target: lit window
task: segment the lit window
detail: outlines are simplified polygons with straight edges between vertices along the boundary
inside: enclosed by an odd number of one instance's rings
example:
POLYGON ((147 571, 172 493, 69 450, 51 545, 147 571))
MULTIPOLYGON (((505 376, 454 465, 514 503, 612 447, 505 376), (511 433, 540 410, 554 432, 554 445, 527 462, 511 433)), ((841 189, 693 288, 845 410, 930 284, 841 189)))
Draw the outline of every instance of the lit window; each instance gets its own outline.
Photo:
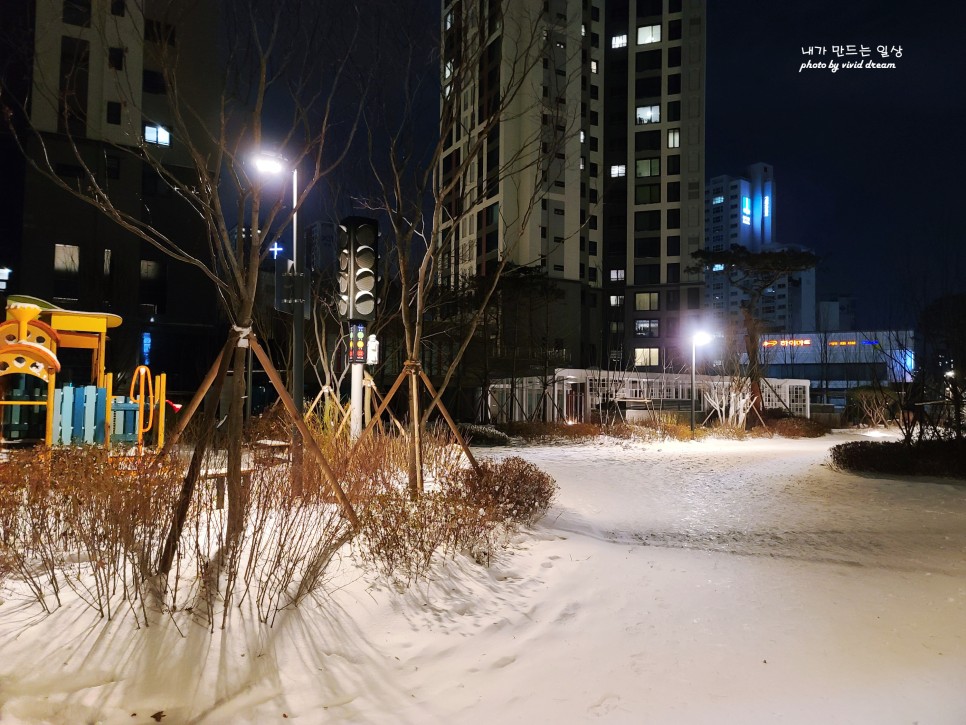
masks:
POLYGON ((140 264, 140 278, 143 280, 155 280, 161 278, 161 263, 157 261, 141 259, 140 264))
POLYGON ((715 205, 719 205, 724 203, 724 196, 720 195, 719 196, 715 196, 713 199, 713 204, 715 205))
POLYGON ((654 367, 659 365, 659 348, 635 348, 634 353, 634 362, 635 366, 646 367, 654 367))
POLYGON ((445 29, 448 30, 452 28, 453 22, 453 12, 448 12, 445 17, 445 29))
POLYGON ((643 292, 635 294, 635 310, 640 311, 654 311, 659 310, 659 293, 655 292, 643 292))
POLYGON ((625 280, 625 269, 611 269, 610 272, 610 280, 613 282, 620 282, 625 280))
POLYGON ((667 139, 668 143, 667 144, 668 148, 680 148, 680 129, 668 129, 667 139))
POLYGON ((598 73, 598 61, 596 60, 591 60, 590 62, 591 72, 595 74, 598 73))
POLYGON ((653 159, 638 159, 635 164, 635 176, 638 178, 642 178, 660 175, 660 158, 655 158, 653 159))
POLYGON ((639 27, 637 31, 637 44, 640 45, 660 42, 661 38, 661 24, 646 26, 639 27))
POLYGON ((659 319, 637 319, 635 322, 635 336, 640 337, 659 337, 659 319))
POLYGON ((585 167, 585 159, 582 155, 580 158, 580 168, 582 171, 585 167))
POLYGON ((622 164, 612 165, 610 168, 610 176, 615 178, 618 177, 622 177, 626 176, 626 165, 622 164))
POLYGON ((613 36, 611 40, 611 45, 612 49, 623 48, 627 46, 627 34, 622 34, 613 36))
POLYGON ((585 133, 582 129, 579 133, 580 143, 584 143, 585 139, 585 133))
POLYGON ((146 143, 163 146, 170 146, 170 135, 169 131, 160 125, 146 124, 144 127, 144 139, 146 143))
POLYGON ((723 272, 725 269, 725 265, 720 263, 719 263, 712 265, 712 271, 715 272, 723 272))
POLYGON ((65 272, 77 274, 79 270, 79 247, 75 245, 55 244, 54 253, 54 270, 60 272, 65 272))
POLYGON ((660 105, 653 105, 651 106, 645 106, 637 107, 636 112, 636 124, 641 125, 651 123, 656 123, 660 121, 660 105))
POLYGON ((587 25, 583 24, 581 26, 581 36, 584 37, 586 36, 586 26, 587 25))
POLYGON ((609 298, 611 307, 622 307, 624 300, 624 295, 611 295, 609 298))

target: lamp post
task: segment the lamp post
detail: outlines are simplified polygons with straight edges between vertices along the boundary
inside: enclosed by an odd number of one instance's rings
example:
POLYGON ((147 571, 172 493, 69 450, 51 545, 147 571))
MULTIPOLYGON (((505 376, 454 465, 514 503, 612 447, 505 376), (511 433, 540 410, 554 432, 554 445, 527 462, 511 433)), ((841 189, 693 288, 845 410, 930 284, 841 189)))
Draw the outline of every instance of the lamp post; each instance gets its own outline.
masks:
MULTIPOLYGON (((292 178, 292 246, 293 270, 295 281, 293 287, 294 297, 292 311, 293 316, 292 343, 292 367, 290 381, 291 393, 297 409, 301 413, 303 409, 304 341, 304 287, 302 279, 303 267, 299 250, 297 220, 298 190, 298 169, 294 166, 291 170, 292 178)), ((266 154, 259 154, 254 157, 254 165, 259 172, 269 175, 279 175, 285 171, 286 162, 283 158, 266 154)), ((249 399, 252 394, 249 389, 249 399)), ((277 256, 277 250, 273 253, 277 256)))
POLYGON ((710 334, 706 332, 700 331, 692 335, 691 377, 690 398, 690 430, 691 438, 694 439, 695 427, 695 398, 696 376, 696 347, 708 344, 712 338, 710 334))

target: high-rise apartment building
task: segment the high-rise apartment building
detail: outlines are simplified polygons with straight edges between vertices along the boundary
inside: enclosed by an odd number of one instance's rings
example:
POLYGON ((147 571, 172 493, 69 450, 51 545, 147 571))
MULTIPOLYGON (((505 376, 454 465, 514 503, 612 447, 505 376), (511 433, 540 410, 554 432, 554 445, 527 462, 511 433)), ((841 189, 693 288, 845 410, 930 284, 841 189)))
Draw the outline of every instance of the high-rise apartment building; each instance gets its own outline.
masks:
POLYGON ((701 201, 704 173, 705 3, 701 0, 609 0, 605 5, 603 56, 604 117, 602 126, 604 199, 600 215, 603 232, 603 286, 606 303, 610 363, 648 369, 675 369, 688 361, 690 332, 698 326, 702 307, 703 275, 686 271, 691 263, 690 254, 705 245, 701 201))
MULTIPOLYGON (((773 166, 767 163, 757 163, 748 167, 742 176, 719 175, 711 179, 705 190, 705 220, 707 247, 713 251, 726 251, 736 244, 754 253, 773 252, 791 248, 778 242, 776 230, 776 189, 773 166)), ((815 330, 816 299, 815 294, 815 270, 811 269, 782 277, 762 295, 755 316, 770 330, 776 332, 810 332, 815 330)), ((706 275, 706 293, 707 305, 717 327, 722 331, 741 324, 741 308, 748 296, 731 283, 726 271, 713 268, 706 275)))
POLYGON ((216 119, 220 84, 215 64, 216 4, 181 0, 38 0, 4 4, 0 18, 4 62, 2 69, 4 90, 23 104, 24 113, 13 118, 22 149, 5 127, 0 133, 0 155, 5 162, 4 227, 0 264, 12 270, 8 292, 40 297, 66 308, 110 312, 121 315, 125 322, 112 333, 108 367, 122 372, 143 361, 169 374, 170 390, 190 389, 203 373, 210 357, 217 304, 213 285, 192 265, 178 261, 145 242, 59 184, 87 196, 92 176, 132 226, 147 224, 178 244, 187 256, 208 257, 207 228, 199 216, 161 177, 191 180, 194 160, 174 129, 175 104, 189 117, 189 126, 216 119), (177 77, 177 87, 168 89, 166 73, 177 77), (157 160, 157 167, 144 161, 147 155, 157 160))
MULTIPOLYGON (((681 362, 679 340, 701 313, 703 276, 686 272, 690 252, 703 246, 704 101, 705 0, 540 0, 489 1, 480 17, 465 14, 459 0, 443 0, 443 33, 453 33, 461 12, 465 22, 488 23, 487 49, 472 82, 463 84, 460 131, 451 134, 441 165, 441 178, 474 140, 488 88, 512 69, 507 32, 536 22, 543 42, 542 61, 531 66, 531 77, 497 127, 489 130, 485 148, 465 183, 470 214, 442 230, 454 229, 453 242, 439 266, 444 279, 486 273, 503 254, 516 266, 534 269, 553 283, 528 337, 542 340, 557 367, 607 366, 658 369, 681 362), (527 166, 518 173, 496 174, 513 166, 533 139, 541 139, 539 174, 527 166), (478 185, 489 177, 500 179, 480 194, 478 185)), ((505 342, 518 350, 527 342, 518 336, 505 342)), ((501 310, 502 318, 534 310, 501 310)), ((452 69, 444 57, 444 89, 452 69)))

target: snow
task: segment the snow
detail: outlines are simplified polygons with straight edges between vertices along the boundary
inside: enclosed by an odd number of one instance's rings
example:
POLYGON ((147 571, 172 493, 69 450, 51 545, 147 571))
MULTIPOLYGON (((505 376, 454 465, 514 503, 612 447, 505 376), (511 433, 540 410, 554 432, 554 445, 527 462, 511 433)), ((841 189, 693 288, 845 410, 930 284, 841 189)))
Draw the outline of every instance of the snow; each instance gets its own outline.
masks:
POLYGON ((479 458, 520 455, 552 474, 561 486, 556 504, 535 528, 515 534, 509 547, 485 568, 464 557, 438 563, 431 578, 406 591, 358 568, 347 555, 322 596, 282 615, 271 629, 254 624, 254 617, 234 616, 225 632, 194 624, 178 630, 163 616, 147 630, 136 630, 130 618, 105 625, 72 603, 43 618, 9 587, 0 597, 0 722, 207 723, 588 723, 920 723, 960 725, 966 721, 966 486, 961 482, 865 477, 829 469, 827 448, 861 434, 839 432, 821 439, 636 443, 617 441, 476 450, 479 458))

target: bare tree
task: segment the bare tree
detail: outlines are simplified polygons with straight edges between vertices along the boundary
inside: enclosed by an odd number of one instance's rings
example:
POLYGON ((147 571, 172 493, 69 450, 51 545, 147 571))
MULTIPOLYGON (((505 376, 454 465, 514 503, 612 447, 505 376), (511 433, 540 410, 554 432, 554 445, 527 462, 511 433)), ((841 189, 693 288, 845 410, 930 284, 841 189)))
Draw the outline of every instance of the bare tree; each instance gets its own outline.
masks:
MULTIPOLYGON (((403 294, 400 304, 407 367, 417 370, 423 353, 428 310, 438 280, 458 278, 458 269, 449 268, 462 221, 482 210, 502 184, 515 203, 502 205, 497 220, 502 246, 484 268, 490 284, 481 293, 478 307, 465 326, 463 339, 446 368, 431 404, 420 411, 416 374, 410 376, 410 435, 409 486, 412 497, 421 493, 420 434, 431 411, 452 380, 509 261, 515 245, 554 172, 550 163, 568 134, 572 135, 578 112, 571 106, 545 103, 541 91, 543 61, 553 55, 555 31, 544 13, 510 0, 494 0, 488 3, 453 2, 444 14, 442 36, 434 42, 426 35, 435 29, 415 28, 403 16, 386 13, 385 22, 393 24, 394 35, 386 38, 386 51, 402 61, 392 87, 383 97, 383 105, 367 116, 371 165, 378 190, 363 201, 367 207, 385 215, 391 228, 394 258, 403 294), (429 144, 413 133, 419 128, 414 122, 425 110, 426 98, 438 103, 439 134, 429 144), (535 122, 518 126, 525 135, 514 143, 502 145, 500 157, 487 153, 496 148, 503 125, 523 119, 535 122)), ((472 251, 464 250, 463 260, 472 259, 472 251)), ((558 81, 565 88, 569 78, 558 81)))
POLYGON ((691 272, 710 269, 716 266, 728 274, 731 284, 745 293, 741 308, 745 331, 745 340, 748 359, 748 376, 750 380, 754 407, 760 418, 764 403, 761 391, 762 366, 760 361, 762 323, 757 316, 759 303, 764 293, 783 277, 812 268, 818 263, 818 257, 811 252, 788 249, 779 251, 755 253, 739 245, 733 245, 729 251, 700 250, 691 253, 696 265, 688 268, 691 272))
MULTIPOLYGON (((237 341, 253 327, 260 266, 272 245, 288 234, 296 213, 316 187, 341 162, 358 126, 362 100, 356 90, 366 84, 347 80, 360 69, 350 66, 358 25, 352 8, 337 2, 289 0, 255 0, 242 4, 187 0, 149 0, 145 3, 127 3, 124 14, 110 13, 107 2, 94 4, 89 45, 49 63, 51 39, 38 21, 36 44, 24 50, 35 55, 33 90, 26 98, 13 96, 5 79, 2 98, 4 114, 30 165, 60 189, 92 207, 129 233, 131 244, 146 243, 176 261, 197 269, 214 285, 237 341), (99 160, 106 149, 143 164, 144 174, 168 190, 198 225, 201 244, 166 234, 164 222, 145 203, 131 205, 125 191, 99 172, 99 160), (109 50, 118 38, 145 39, 143 60, 128 63, 127 70, 106 74, 104 92, 119 104, 116 128, 103 128, 96 145, 87 138, 103 123, 84 103, 90 54, 109 50), (259 176, 250 160, 255 152, 273 153, 284 174, 279 180, 259 176), (54 159, 65 155, 82 170, 74 180, 58 175, 54 159), (298 170, 298 188, 287 181, 298 170), (149 94, 143 84, 149 82, 156 86, 149 94)), ((237 536, 248 494, 241 480, 241 449, 246 351, 241 344, 230 348, 232 376, 228 444, 229 535, 237 536)), ((61 3, 39 1, 38 12, 55 12, 61 3)))

